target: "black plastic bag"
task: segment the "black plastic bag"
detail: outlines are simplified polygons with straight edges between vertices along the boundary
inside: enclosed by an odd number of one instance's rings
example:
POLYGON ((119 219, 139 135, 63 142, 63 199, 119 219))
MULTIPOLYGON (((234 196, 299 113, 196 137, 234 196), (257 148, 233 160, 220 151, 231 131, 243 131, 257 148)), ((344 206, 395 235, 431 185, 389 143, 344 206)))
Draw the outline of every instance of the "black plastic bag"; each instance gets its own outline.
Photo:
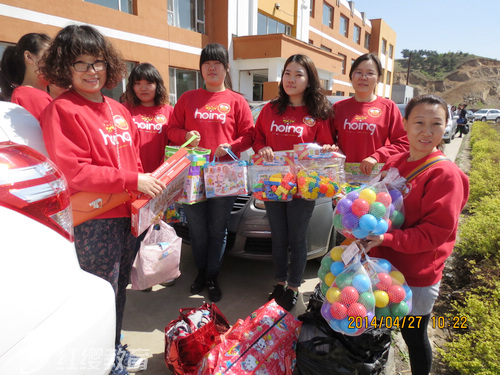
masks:
POLYGON ((358 336, 347 336, 332 330, 319 311, 322 297, 321 293, 314 293, 311 297, 309 302, 308 311, 298 317, 303 323, 297 347, 297 368, 300 375, 348 374, 357 375, 371 375, 380 374, 387 362, 391 341, 391 330, 387 328, 371 329, 358 336))

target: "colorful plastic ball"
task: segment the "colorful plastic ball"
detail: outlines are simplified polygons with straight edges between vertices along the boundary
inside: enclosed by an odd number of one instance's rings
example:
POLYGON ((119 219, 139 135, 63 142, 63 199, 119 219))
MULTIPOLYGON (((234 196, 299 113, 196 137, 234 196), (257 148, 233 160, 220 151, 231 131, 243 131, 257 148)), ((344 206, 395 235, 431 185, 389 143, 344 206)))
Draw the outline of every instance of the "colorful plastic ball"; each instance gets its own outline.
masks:
POLYGON ((378 202, 382 203, 385 207, 390 207, 388 206, 392 203, 392 199, 389 193, 383 192, 379 192, 376 196, 376 202, 378 202))
POLYGON ((371 311, 367 311, 367 319, 364 319, 363 322, 363 326, 366 330, 367 329, 374 327, 373 323, 373 319, 375 316, 375 314, 371 311))
POLYGON ((402 194, 399 190, 393 189, 392 189, 388 192, 390 196, 393 203, 399 200, 400 199, 402 199, 402 194))
POLYGON ((332 248, 330 252, 330 256, 333 261, 342 261, 342 253, 344 252, 344 248, 343 248, 340 246, 336 246, 332 248))
POLYGON ((380 202, 373 202, 369 207, 369 213, 378 219, 381 219, 386 213, 386 207, 380 202))
POLYGON ((321 261, 321 268, 325 269, 330 270, 331 264, 333 263, 333 259, 329 256, 324 256, 321 261))
POLYGON ((342 327, 341 329, 340 324, 341 320, 333 319, 331 319, 328 323, 332 329, 338 332, 340 332, 342 331, 342 327))
POLYGON ((389 217, 391 216, 395 209, 394 204, 390 204, 387 210, 389 217))
POLYGON ((359 217, 364 215, 368 213, 371 207, 366 200, 360 198, 355 200, 354 200, 351 207, 352 212, 359 217))
POLYGON ((359 197, 359 191, 355 190, 350 192, 344 197, 354 202, 357 198, 358 199, 359 197))
POLYGON ((386 233, 388 229, 388 222, 383 219, 379 219, 375 228, 372 232, 375 235, 381 235, 386 233))
POLYGON ((329 272, 330 274, 330 270, 329 269, 327 270, 322 267, 321 266, 318 270, 318 277, 319 279, 324 281, 325 277, 329 272))
POLYGON ((359 220, 359 227, 364 230, 369 232, 373 231, 376 227, 377 225, 377 221, 376 217, 370 214, 364 214, 359 220))
POLYGON ((337 203, 336 209, 339 214, 344 215, 350 212, 351 212, 352 201, 348 199, 344 198, 337 203))
POLYGON ((324 280, 327 285, 330 286, 333 284, 336 278, 331 272, 328 272, 325 276, 324 280))
POLYGON ((398 285, 392 285, 388 288, 387 292, 390 302, 394 303, 398 303, 404 300, 406 296, 406 294, 402 286, 398 285))
POLYGON ((407 302, 411 300, 412 298, 412 292, 411 288, 407 285, 403 285, 404 291, 405 289, 406 296, 405 301, 407 302))
POLYGON ((365 317, 367 313, 365 306, 360 303, 356 302, 356 303, 351 304, 348 308, 347 312, 348 316, 355 317, 365 317))
POLYGON ((326 321, 328 321, 332 319, 333 317, 330 310, 331 310, 331 303, 325 302, 324 302, 321 308, 321 314, 326 321))
POLYGON ((340 323, 340 327, 344 333, 345 332, 346 334, 353 335, 358 330, 356 327, 355 323, 352 323, 348 320, 350 319, 342 319, 340 323))
POLYGON ((340 261, 332 262, 330 269, 330 271, 334 276, 338 276, 344 269, 344 263, 340 261))
MULTIPOLYGON (((378 319, 382 319, 382 318, 391 316, 391 310, 389 306, 385 306, 380 308, 378 307, 375 308, 375 315, 377 318, 378 319)), ((376 323, 379 324, 379 322, 376 323)))
POLYGON ((392 267, 391 263, 388 260, 381 258, 377 260, 377 265, 383 269, 384 271, 384 272, 388 273, 391 271, 392 267))
POLYGON ((321 282, 320 283, 320 287, 322 295, 325 296, 327 292, 330 287, 331 286, 329 286, 323 281, 321 282))
POLYGON ((396 270, 394 270, 389 273, 391 277, 393 280, 393 284, 399 285, 403 285, 405 283, 405 279, 404 275, 400 272, 396 270))
POLYGON ((375 306, 379 308, 381 308, 387 306, 389 302, 389 297, 387 293, 385 291, 381 290, 376 290, 373 292, 375 299, 375 306))
POLYGON ((335 214, 333 218, 333 224, 336 229, 340 230, 344 228, 343 224, 342 223, 342 215, 340 214, 335 214))
POLYGON ((341 289, 345 288, 345 287, 353 285, 352 284, 353 276, 355 276, 351 273, 340 273, 336 279, 336 285, 341 289))
POLYGON ((327 292, 325 296, 329 303, 340 302, 341 300, 341 290, 337 287, 330 287, 327 292))
POLYGON ((344 288, 343 288, 341 292, 341 301, 348 305, 352 304, 358 301, 359 295, 358 291, 353 287, 352 286, 348 286, 344 288))
POLYGON ((359 198, 366 200, 369 204, 372 204, 376 199, 376 194, 373 190, 369 189, 362 189, 359 194, 359 198))
POLYGON ((373 293, 371 292, 365 292, 361 294, 358 300, 358 302, 362 304, 368 310, 372 310, 375 306, 375 298, 373 293))
POLYGON ((355 237, 359 239, 363 239, 367 237, 370 233, 370 232, 360 228, 361 227, 358 227, 354 229, 353 228, 352 233, 355 237))
POLYGON ((400 211, 396 210, 394 210, 394 211, 390 217, 390 218, 392 222, 392 226, 395 228, 400 228, 404 221, 404 216, 400 211))
POLYGON ((362 274, 359 274, 355 275, 352 281, 352 285, 359 293, 363 293, 369 290, 369 289, 371 285, 370 279, 366 275, 362 274))
POLYGON ((330 311, 333 318, 338 319, 343 319, 347 317, 347 306, 344 304, 340 302, 335 302, 331 304, 331 306, 330 311))
POLYGON ((401 317, 399 318, 406 316, 409 312, 409 306, 403 301, 391 305, 390 310, 391 308, 391 314, 395 317, 401 317))
POLYGON ((345 213, 342 219, 342 223, 345 229, 351 230, 357 227, 359 222, 359 220, 357 216, 352 213, 345 213))
POLYGON ((387 273, 383 272, 381 272, 377 274, 379 281, 376 285, 377 289, 384 290, 382 291, 387 291, 388 289, 392 284, 392 280, 391 276, 387 273))
POLYGON ((348 239, 356 239, 356 238, 352 233, 350 230, 344 229, 345 230, 341 231, 341 234, 348 239))

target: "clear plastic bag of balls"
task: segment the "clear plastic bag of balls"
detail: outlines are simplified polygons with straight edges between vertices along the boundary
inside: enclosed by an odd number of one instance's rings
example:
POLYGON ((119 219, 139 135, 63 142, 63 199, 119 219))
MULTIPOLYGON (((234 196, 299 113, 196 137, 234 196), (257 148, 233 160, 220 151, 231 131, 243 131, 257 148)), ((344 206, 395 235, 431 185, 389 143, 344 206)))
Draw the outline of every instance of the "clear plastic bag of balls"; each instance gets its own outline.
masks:
POLYGON ((321 308, 321 314, 333 330, 351 336, 357 336, 363 333, 374 325, 375 309, 375 299, 370 278, 366 270, 361 263, 361 254, 358 252, 350 263, 336 277, 330 288, 326 292, 325 299, 321 308))
POLYGON ((322 258, 320 267, 319 267, 317 275, 320 280, 320 288, 324 297, 327 291, 331 286, 334 282, 336 277, 339 273, 343 271, 345 265, 342 259, 342 255, 347 247, 348 246, 335 246, 322 258))
POLYGON ((375 300, 375 314, 377 327, 384 326, 388 328, 398 327, 402 325, 402 320, 412 311, 412 292, 407 283, 403 274, 398 270, 386 259, 370 257, 366 254, 362 264, 370 278, 375 300))

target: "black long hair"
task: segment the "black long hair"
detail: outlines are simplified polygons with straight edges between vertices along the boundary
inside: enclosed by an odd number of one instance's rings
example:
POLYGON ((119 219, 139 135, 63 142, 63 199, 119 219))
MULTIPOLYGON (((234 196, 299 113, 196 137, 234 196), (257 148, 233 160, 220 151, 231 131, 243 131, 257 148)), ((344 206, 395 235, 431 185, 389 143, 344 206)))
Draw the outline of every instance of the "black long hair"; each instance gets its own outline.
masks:
POLYGON ((158 106, 168 104, 168 94, 162 77, 158 70, 150 63, 141 63, 134 67, 129 76, 125 92, 123 96, 123 100, 135 107, 141 104, 140 100, 134 92, 134 86, 137 81, 144 80, 148 82, 154 82, 156 85, 156 90, 154 100, 155 106, 158 106))
POLYGON ((226 70, 226 73, 224 83, 225 87, 232 90, 232 83, 231 78, 229 72, 229 54, 226 48, 222 45, 218 43, 212 43, 206 45, 203 49, 200 55, 200 59, 199 66, 200 71, 203 64, 208 61, 217 61, 221 62, 226 70))

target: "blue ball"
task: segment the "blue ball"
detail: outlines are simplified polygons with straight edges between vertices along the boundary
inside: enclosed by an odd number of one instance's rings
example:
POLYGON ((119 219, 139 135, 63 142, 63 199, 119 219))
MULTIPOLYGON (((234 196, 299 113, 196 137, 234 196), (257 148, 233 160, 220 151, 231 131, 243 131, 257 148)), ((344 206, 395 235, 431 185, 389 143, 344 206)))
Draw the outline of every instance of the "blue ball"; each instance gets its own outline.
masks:
POLYGON ((341 330, 347 334, 353 334, 358 330, 355 325, 355 323, 351 324, 351 327, 349 327, 350 322, 348 318, 347 318, 340 320, 340 326, 341 330))
POLYGON ((340 261, 336 261, 332 263, 330 267, 330 272, 335 276, 336 276, 341 273, 344 269, 344 263, 340 261))
POLYGON ((361 239, 362 239, 369 235, 369 232, 360 228, 361 227, 358 227, 354 229, 353 228, 352 233, 356 238, 361 239))
POLYGON ((379 219, 375 228, 372 233, 376 235, 381 235, 386 233, 388 229, 388 225, 387 221, 383 219, 379 219))
POLYGON ((370 214, 364 214, 359 220, 359 227, 364 230, 370 232, 371 232, 375 229, 377 225, 377 221, 376 217, 370 214))
POLYGON ((337 319, 333 318, 327 322, 329 323, 329 324, 332 329, 338 332, 342 332, 342 328, 340 327, 340 323, 341 321, 337 319))
POLYGON ((412 292, 411 288, 407 285, 403 285, 403 289, 405 290, 406 296, 404 300, 404 301, 408 302, 412 297, 412 292))
POLYGON ((385 272, 386 273, 390 273, 391 269, 392 269, 392 265, 391 264, 388 260, 380 258, 381 259, 378 259, 377 265, 381 267, 385 272))
POLYGON ((363 274, 358 274, 353 278, 352 285, 360 294, 364 292, 368 291, 371 285, 370 279, 365 275, 363 274))

